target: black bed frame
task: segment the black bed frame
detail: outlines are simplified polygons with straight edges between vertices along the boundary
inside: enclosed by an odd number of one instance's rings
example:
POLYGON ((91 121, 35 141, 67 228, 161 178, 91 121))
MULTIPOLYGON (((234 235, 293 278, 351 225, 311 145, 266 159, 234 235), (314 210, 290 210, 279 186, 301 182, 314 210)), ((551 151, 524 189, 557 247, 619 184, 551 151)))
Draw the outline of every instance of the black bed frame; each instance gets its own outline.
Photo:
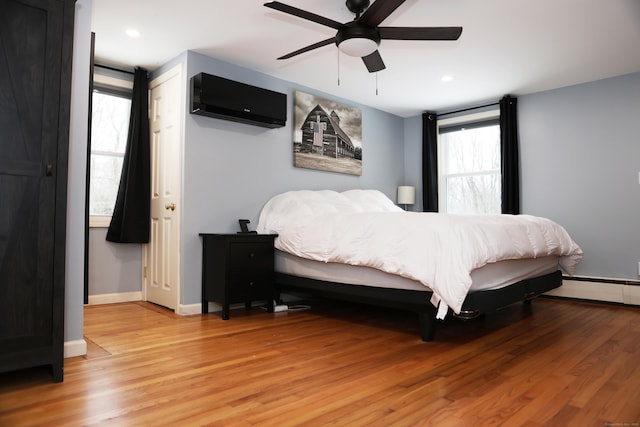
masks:
MULTIPOLYGON (((337 299, 412 311, 418 314, 420 325, 420 334, 423 341, 433 341, 434 337, 436 321, 436 309, 430 302, 432 291, 418 291, 376 287, 329 282, 275 272, 275 287, 278 295, 282 292, 300 292, 331 299, 337 299)), ((552 273, 518 282, 500 289, 493 290, 473 291, 468 294, 463 304, 461 312, 457 316, 466 319, 470 319, 520 301, 529 302, 533 298, 543 293, 558 287, 562 285, 562 275, 560 270, 552 273)))

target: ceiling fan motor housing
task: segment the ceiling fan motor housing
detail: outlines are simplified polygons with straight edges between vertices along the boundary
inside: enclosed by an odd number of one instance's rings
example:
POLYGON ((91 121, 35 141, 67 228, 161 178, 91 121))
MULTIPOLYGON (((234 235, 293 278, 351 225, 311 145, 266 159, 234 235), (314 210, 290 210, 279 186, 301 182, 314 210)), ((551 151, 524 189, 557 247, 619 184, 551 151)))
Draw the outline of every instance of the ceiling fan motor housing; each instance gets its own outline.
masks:
POLYGON ((346 5, 348 9, 348 10, 357 15, 359 15, 369 6, 370 2, 370 0, 346 0, 346 5))

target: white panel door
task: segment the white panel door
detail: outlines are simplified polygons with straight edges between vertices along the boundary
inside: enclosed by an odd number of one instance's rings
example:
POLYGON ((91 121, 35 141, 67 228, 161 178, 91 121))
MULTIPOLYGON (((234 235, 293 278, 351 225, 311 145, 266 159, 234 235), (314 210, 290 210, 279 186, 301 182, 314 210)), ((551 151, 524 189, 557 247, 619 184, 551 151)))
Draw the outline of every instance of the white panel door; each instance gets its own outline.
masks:
POLYGON ((150 242, 143 247, 143 287, 146 300, 175 310, 179 305, 180 255, 179 247, 180 243, 181 190, 182 118, 182 74, 180 65, 153 80, 150 84, 151 190, 151 231, 150 242))

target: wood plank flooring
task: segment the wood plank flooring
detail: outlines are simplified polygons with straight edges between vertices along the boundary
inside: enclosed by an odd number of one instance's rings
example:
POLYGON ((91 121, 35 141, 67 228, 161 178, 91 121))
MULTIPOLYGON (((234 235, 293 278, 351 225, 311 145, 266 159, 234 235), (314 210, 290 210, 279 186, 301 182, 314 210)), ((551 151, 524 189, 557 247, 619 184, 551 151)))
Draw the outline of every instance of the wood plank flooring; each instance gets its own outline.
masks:
POLYGON ((312 300, 310 310, 270 314, 258 308, 233 310, 229 321, 222 321, 218 313, 183 317, 149 303, 128 303, 85 307, 85 333, 89 348, 87 356, 65 360, 65 383, 54 384, 44 368, 0 375, 0 426, 200 426, 348 426, 573 426, 640 425, 640 309, 539 298, 529 307, 517 304, 483 319, 467 322, 451 318, 439 325, 434 343, 420 341, 417 318, 412 313, 355 305, 312 300))

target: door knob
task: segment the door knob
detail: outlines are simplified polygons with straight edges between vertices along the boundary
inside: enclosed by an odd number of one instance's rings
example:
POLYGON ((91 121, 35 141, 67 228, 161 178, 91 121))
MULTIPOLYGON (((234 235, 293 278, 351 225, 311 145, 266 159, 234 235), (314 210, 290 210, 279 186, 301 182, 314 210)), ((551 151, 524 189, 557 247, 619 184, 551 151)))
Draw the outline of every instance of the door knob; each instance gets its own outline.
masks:
POLYGON ((174 203, 170 203, 172 204, 168 204, 164 207, 168 210, 174 211, 176 207, 176 204, 174 203))

